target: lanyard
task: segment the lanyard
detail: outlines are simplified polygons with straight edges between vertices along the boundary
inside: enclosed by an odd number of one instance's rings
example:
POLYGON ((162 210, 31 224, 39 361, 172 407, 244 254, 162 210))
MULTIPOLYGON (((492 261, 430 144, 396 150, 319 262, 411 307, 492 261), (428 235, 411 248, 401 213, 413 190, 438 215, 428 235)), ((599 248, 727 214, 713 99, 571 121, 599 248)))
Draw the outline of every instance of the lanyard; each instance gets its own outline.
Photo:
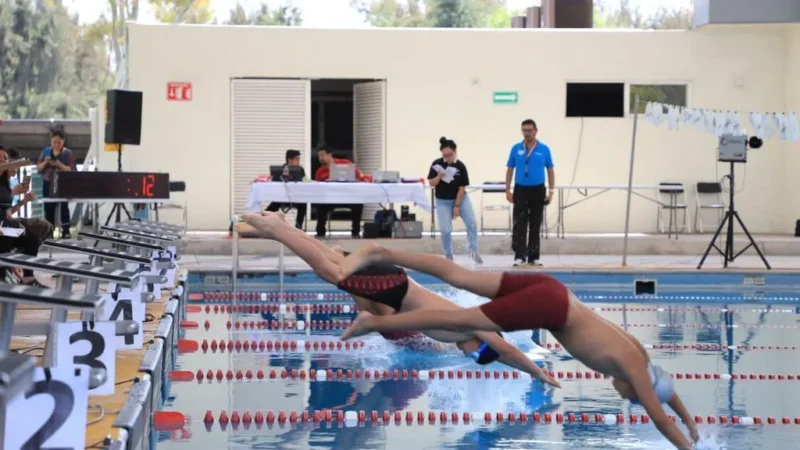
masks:
POLYGON ((536 143, 528 152, 527 146, 526 148, 525 143, 523 140, 523 148, 526 153, 525 160, 525 176, 527 179, 529 167, 529 161, 530 157, 534 152, 536 147, 536 143))

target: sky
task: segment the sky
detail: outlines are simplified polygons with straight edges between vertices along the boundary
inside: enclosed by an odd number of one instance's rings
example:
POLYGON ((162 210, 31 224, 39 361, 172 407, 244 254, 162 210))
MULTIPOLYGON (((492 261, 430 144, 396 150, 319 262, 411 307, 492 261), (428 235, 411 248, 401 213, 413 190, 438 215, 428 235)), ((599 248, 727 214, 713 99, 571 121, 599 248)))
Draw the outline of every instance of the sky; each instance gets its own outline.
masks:
MULTIPOLYGON (((314 28, 358 28, 367 26, 360 15, 350 5, 350 0, 269 0, 265 3, 277 6, 283 4, 290 4, 301 9, 303 18, 303 26, 314 28)), ((64 0, 70 10, 78 13, 82 23, 92 22, 108 10, 108 0, 64 0)), ((685 7, 691 5, 691 0, 630 0, 631 4, 639 4, 644 12, 655 10, 659 7, 685 7)), ((238 0, 211 0, 212 7, 220 20, 227 19, 229 12, 236 4, 238 0)), ((540 4, 540 0, 507 0, 510 10, 521 10, 527 7, 540 4)), ((143 7, 140 13, 140 22, 150 22, 154 21, 152 12, 149 8, 143 7)), ((256 8, 263 0, 239 0, 242 6, 256 8)), ((620 0, 605 0, 608 5, 618 4, 620 0)), ((145 0, 141 0, 142 4, 149 3, 145 0)))

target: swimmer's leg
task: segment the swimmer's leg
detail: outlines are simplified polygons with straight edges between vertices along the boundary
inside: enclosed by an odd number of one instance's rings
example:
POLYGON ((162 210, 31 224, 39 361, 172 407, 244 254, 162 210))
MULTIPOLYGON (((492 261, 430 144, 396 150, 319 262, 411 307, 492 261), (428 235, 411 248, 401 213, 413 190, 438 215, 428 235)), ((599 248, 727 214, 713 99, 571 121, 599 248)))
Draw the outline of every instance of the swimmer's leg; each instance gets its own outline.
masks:
POLYGON ((242 217, 247 223, 258 230, 264 236, 277 241, 289 247, 292 252, 309 264, 317 275, 330 283, 337 285, 343 278, 340 265, 335 262, 339 255, 303 232, 274 216, 254 214, 247 214, 242 217))
POLYGON ((384 248, 376 244, 367 244, 344 259, 342 270, 346 276, 369 264, 377 262, 393 264, 432 275, 455 287, 466 290, 484 297, 495 297, 499 290, 502 278, 502 273, 483 272, 471 271, 441 256, 422 253, 413 253, 400 250, 392 250, 384 248))

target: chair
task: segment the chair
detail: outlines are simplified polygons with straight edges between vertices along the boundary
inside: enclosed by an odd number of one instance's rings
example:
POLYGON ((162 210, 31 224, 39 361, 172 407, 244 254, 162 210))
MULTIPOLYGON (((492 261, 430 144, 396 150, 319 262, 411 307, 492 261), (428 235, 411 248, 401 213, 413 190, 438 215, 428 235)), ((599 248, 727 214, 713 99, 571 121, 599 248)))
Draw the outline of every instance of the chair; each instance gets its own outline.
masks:
POLYGON ((684 187, 682 183, 667 182, 663 182, 659 184, 659 197, 657 223, 657 227, 660 233, 664 233, 663 214, 665 210, 669 213, 669 221, 667 230, 668 236, 671 238, 674 231, 677 240, 678 233, 688 230, 688 219, 687 214, 688 204, 684 187), (678 212, 683 210, 683 219, 682 224, 678 224, 678 212))
POLYGON ((481 216, 480 219, 480 232, 482 236, 485 235, 484 218, 485 212, 502 211, 507 211, 508 217, 508 225, 506 229, 489 229, 489 231, 505 231, 509 233, 511 232, 512 224, 512 205, 506 202, 505 197, 505 182, 485 182, 483 187, 481 188, 480 201, 481 216), (495 203, 484 205, 484 194, 502 194, 503 198, 502 203, 495 203))
POLYGON ((717 182, 697 182, 695 194, 696 202, 694 216, 694 229, 703 234, 704 228, 702 218, 702 214, 703 210, 716 210, 718 217, 717 226, 724 218, 725 205, 723 200, 721 183, 717 182))

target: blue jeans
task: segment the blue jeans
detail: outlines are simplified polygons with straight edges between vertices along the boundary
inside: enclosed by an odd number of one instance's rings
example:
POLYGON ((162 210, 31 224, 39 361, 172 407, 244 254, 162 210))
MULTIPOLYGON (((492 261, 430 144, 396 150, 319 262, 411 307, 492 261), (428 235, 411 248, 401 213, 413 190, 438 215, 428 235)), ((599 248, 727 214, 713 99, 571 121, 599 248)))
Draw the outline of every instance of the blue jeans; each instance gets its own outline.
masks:
MULTIPOLYGON (((441 234, 441 244, 445 256, 452 257, 453 253, 452 242, 453 218, 453 208, 455 200, 436 199, 436 209, 437 217, 441 234)), ((469 252, 473 253, 477 253, 478 249, 478 243, 476 219, 471 203, 466 193, 460 206, 460 217, 463 220, 467 230, 469 252)))

